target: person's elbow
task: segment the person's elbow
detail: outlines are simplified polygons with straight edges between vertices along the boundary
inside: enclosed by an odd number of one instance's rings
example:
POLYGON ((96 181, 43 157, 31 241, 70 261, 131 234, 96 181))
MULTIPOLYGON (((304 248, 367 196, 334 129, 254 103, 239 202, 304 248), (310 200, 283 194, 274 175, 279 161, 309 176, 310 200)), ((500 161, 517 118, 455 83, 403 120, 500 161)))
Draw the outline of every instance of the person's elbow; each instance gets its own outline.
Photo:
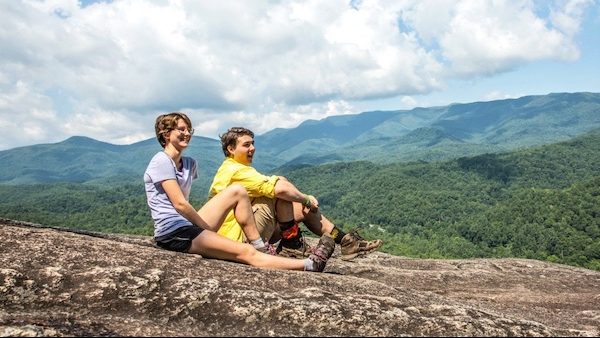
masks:
POLYGON ((177 212, 181 214, 185 214, 183 213, 188 209, 189 205, 189 203, 188 202, 184 200, 180 200, 173 203, 173 205, 177 212))

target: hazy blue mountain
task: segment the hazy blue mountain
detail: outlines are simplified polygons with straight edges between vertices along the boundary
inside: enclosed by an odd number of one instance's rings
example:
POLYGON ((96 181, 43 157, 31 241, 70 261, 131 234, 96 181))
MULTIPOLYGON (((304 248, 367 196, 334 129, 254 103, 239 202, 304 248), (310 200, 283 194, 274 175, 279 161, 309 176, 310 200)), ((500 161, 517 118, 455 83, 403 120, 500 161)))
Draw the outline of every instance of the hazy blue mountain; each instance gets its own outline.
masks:
POLYGON ((450 135, 460 138, 467 141, 494 144, 501 144, 508 148, 523 146, 527 146, 568 139, 594 128, 600 123, 600 93, 558 93, 541 96, 528 96, 515 99, 455 105, 449 106, 447 111, 431 126, 440 128, 450 135))
POLYGON ((280 160, 280 165, 302 154, 317 154, 330 152, 353 141, 359 136, 382 124, 395 115, 398 111, 375 111, 353 115, 333 116, 318 121, 310 120, 305 121, 297 127, 289 129, 278 128, 261 135, 256 135, 255 142, 258 149, 267 153, 280 160))
MULTIPOLYGON (((322 164, 330 162, 365 160, 377 163, 390 163, 404 161, 434 161, 504 151, 567 140, 600 126, 600 93, 559 93, 540 96, 528 96, 515 99, 447 105, 442 107, 418 108, 407 110, 367 112, 355 115, 333 116, 318 121, 310 120, 290 129, 278 128, 256 137, 257 154, 254 165, 263 172, 282 166, 291 167, 309 164, 322 164)), ((72 137, 62 142, 22 147, 0 152, 0 183, 12 184, 62 182, 115 182, 121 180, 140 180, 150 158, 161 148, 154 138, 129 145, 114 145, 83 137, 72 137)), ((221 147, 217 140, 196 136, 185 154, 197 159, 200 163, 201 185, 207 185, 223 158, 221 147)))
POLYGON ((494 145, 470 143, 445 133, 442 129, 424 127, 410 131, 404 135, 395 137, 384 137, 374 138, 358 143, 347 146, 339 147, 335 151, 318 153, 306 153, 288 161, 284 166, 314 165, 332 162, 359 160, 366 160, 378 163, 388 163, 414 161, 435 161, 486 153, 503 151, 505 149, 494 145))
POLYGON ((0 181, 16 184, 38 182, 57 182, 61 181, 76 182, 85 182, 95 178, 118 174, 120 170, 130 171, 123 166, 127 163, 122 159, 123 151, 126 147, 118 146, 83 137, 72 137, 62 142, 53 144, 42 144, 26 147, 17 148, 0 152, 0 181))
MULTIPOLYGON (((41 144, 0 151, 0 183, 17 184, 64 182, 74 182, 81 183, 88 182, 105 183, 118 182, 124 180, 142 180, 143 174, 149 161, 153 155, 162 150, 155 138, 150 139, 128 145, 115 145, 80 136, 75 136, 58 143, 48 144, 41 144)), ((206 185, 213 176, 224 157, 219 140, 195 136, 185 154, 198 160, 200 173, 200 185, 206 185)), ((259 155, 256 159, 256 167, 262 170, 268 170, 274 167, 270 158, 266 155, 259 155)))
MULTIPOLYGON (((302 126, 304 139, 299 141, 295 138, 286 139, 284 130, 262 135, 266 143, 286 144, 291 151, 278 153, 282 147, 272 148, 272 155, 287 160, 287 166, 296 166, 302 164, 319 164, 338 161, 366 160, 381 163, 421 160, 427 161, 448 159, 485 153, 504 151, 566 140, 600 126, 600 93, 560 93, 540 96, 530 96, 514 99, 451 105, 442 107, 418 108, 406 111, 396 111, 378 115, 378 119, 369 120, 370 111, 356 116, 356 122, 370 121, 373 127, 367 130, 343 129, 332 130, 327 138, 323 137, 322 128, 331 123, 328 118, 302 126), (343 134, 343 138, 334 136, 338 133, 343 134)), ((348 116, 346 121, 352 121, 348 116)))
MULTIPOLYGON (((162 150, 155 138, 129 145, 115 145, 98 141, 86 137, 76 136, 61 142, 52 144, 42 144, 26 147, 17 148, 0 152, 0 182, 15 184, 50 182, 86 182, 105 179, 109 178, 113 180, 124 179, 142 179, 143 172, 153 154, 162 150)), ((203 163, 213 163, 222 158, 218 151, 220 147, 217 141, 206 138, 194 137, 194 141, 190 147, 189 155, 205 159, 203 163)))

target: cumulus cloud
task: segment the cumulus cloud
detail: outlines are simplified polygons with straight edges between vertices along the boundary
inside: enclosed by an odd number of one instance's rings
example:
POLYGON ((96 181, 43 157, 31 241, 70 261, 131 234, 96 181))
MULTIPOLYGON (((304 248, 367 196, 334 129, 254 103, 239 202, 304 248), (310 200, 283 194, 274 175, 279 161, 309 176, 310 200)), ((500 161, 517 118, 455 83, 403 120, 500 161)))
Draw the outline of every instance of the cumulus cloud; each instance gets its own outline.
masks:
POLYGON ((5 149, 19 145, 29 145, 44 142, 48 140, 57 140, 56 135, 59 139, 65 136, 61 133, 60 122, 53 108, 51 99, 32 90, 26 83, 19 81, 11 87, 1 86, 2 90, 0 93, 0 125, 2 129, 3 136, 0 140, 0 149, 5 149))
POLYGON ((560 30, 548 25, 547 21, 537 16, 532 2, 524 0, 516 1, 492 1, 490 2, 478 1, 462 2, 457 8, 449 24, 448 29, 440 38, 443 54, 448 60, 451 65, 450 70, 465 76, 492 74, 509 70, 532 61, 543 59, 574 60, 579 56, 578 51, 570 35, 563 34, 560 30))
POLYGON ((550 20, 555 27, 564 33, 567 37, 572 38, 579 31, 585 10, 589 5, 593 4, 593 0, 568 0, 557 4, 551 8, 550 20))
POLYGON ((579 52, 575 40, 584 12, 592 0, 562 0, 551 3, 526 0, 469 1, 465 0, 371 0, 243 1, 223 0, 216 2, 184 0, 147 1, 126 0, 110 1, 85 1, 85 7, 78 0, 20 0, 0 1, 0 122, 15 133, 0 145, 0 149, 81 134, 116 143, 127 143, 151 137, 154 117, 162 111, 184 110, 193 115, 199 135, 214 137, 232 124, 248 126, 259 133, 278 127, 292 127, 309 118, 319 119, 330 115, 356 113, 352 102, 397 97, 406 104, 417 105, 412 96, 439 90, 450 80, 486 76, 509 71, 536 60, 575 60, 579 52), (114 128, 115 120, 128 125, 122 129, 114 128), (29 134, 18 132, 19 128, 27 128, 29 134), (28 141, 18 139, 17 135, 26 135, 28 141))
POLYGON ((493 91, 486 93, 483 97, 484 101, 502 100, 505 99, 515 98, 513 95, 507 94, 500 91, 493 91))

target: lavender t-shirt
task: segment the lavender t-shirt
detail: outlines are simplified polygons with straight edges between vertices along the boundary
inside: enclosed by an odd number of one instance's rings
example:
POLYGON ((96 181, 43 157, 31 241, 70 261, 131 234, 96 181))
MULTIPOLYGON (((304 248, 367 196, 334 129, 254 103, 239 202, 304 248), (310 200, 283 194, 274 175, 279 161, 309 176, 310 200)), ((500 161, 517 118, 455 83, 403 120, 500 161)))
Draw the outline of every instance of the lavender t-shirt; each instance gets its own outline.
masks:
POLYGON ((161 182, 170 179, 176 179, 186 199, 188 201, 193 180, 197 178, 197 165, 195 160, 189 157, 182 157, 183 166, 180 172, 177 168, 175 164, 169 155, 161 151, 152 158, 144 174, 144 179, 147 201, 155 225, 154 237, 160 237, 168 234, 183 226, 192 225, 192 223, 180 214, 176 210, 162 187, 161 182))

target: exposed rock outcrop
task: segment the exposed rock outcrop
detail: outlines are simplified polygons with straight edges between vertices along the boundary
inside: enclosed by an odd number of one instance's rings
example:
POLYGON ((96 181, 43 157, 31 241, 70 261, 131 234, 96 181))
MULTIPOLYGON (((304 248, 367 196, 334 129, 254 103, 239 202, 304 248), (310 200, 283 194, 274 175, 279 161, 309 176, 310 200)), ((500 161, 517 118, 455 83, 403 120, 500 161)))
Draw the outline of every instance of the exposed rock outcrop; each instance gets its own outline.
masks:
POLYGON ((165 251, 154 247, 149 237, 101 234, 48 228, 32 224, 0 219, 0 336, 59 336, 280 336, 284 335, 315 336, 598 336, 600 332, 600 272, 533 260, 513 259, 429 260, 403 258, 377 252, 349 263, 333 257, 323 274, 259 269, 244 265, 165 251))

